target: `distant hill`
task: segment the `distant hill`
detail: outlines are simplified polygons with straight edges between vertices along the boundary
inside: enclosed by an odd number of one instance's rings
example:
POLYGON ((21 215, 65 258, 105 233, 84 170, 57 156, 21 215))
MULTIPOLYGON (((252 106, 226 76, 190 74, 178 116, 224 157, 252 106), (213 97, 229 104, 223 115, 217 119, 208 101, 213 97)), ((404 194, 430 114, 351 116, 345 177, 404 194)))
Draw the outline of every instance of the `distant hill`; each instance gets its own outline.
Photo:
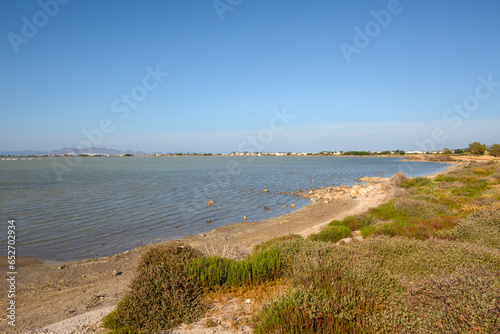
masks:
POLYGON ((37 156, 48 155, 52 156, 55 155, 63 155, 67 154, 74 155, 84 154, 93 155, 110 155, 117 156, 125 154, 131 154, 135 156, 143 156, 148 154, 141 151, 134 152, 130 150, 125 151, 114 149, 109 149, 104 147, 100 148, 92 147, 93 148, 79 149, 66 147, 61 149, 48 152, 42 151, 25 150, 23 151, 4 151, 0 152, 0 156, 28 156, 33 155, 37 156))
POLYGON ((148 154, 141 151, 137 151, 125 150, 125 151, 114 149, 109 149, 104 147, 100 148, 93 147, 81 149, 71 148, 66 147, 59 150, 54 150, 46 154, 51 155, 62 155, 67 154, 78 155, 82 154, 95 155, 117 155, 115 156, 126 154, 130 154, 138 156, 143 156, 148 154))
POLYGON ((0 154, 2 156, 22 156, 39 155, 43 155, 48 153, 44 151, 43 151, 23 150, 25 151, 1 151, 0 154))

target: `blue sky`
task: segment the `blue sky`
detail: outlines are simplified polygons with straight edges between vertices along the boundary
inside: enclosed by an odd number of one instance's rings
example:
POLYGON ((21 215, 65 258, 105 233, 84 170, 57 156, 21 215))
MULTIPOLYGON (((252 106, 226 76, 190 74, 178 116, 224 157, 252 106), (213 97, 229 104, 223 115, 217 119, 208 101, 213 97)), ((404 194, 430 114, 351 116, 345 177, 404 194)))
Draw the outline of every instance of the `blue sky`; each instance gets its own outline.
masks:
POLYGON ((500 142, 500 19, 500 2, 495 0, 439 2, 427 0, 375 1, 347 0, 332 1, 196 0, 137 1, 55 0, 27 1, 0 0, 0 111, 0 150, 46 150, 91 145, 155 152, 231 152, 240 149, 263 151, 378 150, 392 149, 421 150, 464 147, 474 140, 489 144, 500 142))

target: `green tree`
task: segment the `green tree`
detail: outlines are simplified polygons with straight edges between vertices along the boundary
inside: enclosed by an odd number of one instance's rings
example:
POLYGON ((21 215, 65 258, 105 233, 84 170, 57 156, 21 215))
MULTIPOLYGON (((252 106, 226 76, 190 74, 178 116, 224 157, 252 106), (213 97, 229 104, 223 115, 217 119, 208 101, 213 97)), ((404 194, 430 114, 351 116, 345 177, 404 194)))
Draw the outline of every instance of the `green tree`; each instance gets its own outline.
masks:
POLYGON ((482 155, 486 152, 487 149, 485 144, 482 144, 478 142, 474 142, 470 144, 469 145, 469 150, 471 153, 472 154, 477 156, 482 155))
POLYGON ((460 149, 455 149, 454 152, 456 154, 460 154, 464 153, 464 150, 460 149))
POLYGON ((490 149, 489 152, 489 154, 496 157, 500 156, 500 144, 493 144, 490 149))
POLYGON ((445 148, 444 147, 443 152, 445 155, 450 155, 451 154, 451 150, 449 148, 445 148))

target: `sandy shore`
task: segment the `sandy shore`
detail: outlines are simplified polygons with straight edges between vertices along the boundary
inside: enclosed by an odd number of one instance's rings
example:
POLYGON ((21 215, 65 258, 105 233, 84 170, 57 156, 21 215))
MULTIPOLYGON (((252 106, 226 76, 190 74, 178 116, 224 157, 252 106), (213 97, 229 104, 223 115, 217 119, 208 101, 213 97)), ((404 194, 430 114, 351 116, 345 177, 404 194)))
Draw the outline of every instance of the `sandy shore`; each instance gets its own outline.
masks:
MULTIPOLYGON (((9 326, 4 316, 0 323, 0 333, 94 333, 100 331, 98 325, 103 316, 110 311, 122 299, 135 275, 135 267, 145 247, 134 250, 116 255, 67 263, 63 265, 41 263, 34 260, 26 261, 18 268, 16 298, 16 327, 9 326)), ((332 220, 363 212, 372 207, 376 207, 394 197, 398 189, 390 184, 389 179, 371 178, 365 186, 322 188, 306 194, 294 194, 298 196, 303 196, 311 198, 310 204, 287 215, 258 222, 242 222, 218 228, 207 234, 187 236, 183 241, 204 252, 221 254, 225 251, 235 258, 241 258, 250 252, 253 246, 275 237, 297 234, 305 236, 319 231, 332 220)), ((4 288, 0 304, 5 311, 8 301, 4 288)), ((6 276, 6 268, 2 268, 3 275, 6 276)))

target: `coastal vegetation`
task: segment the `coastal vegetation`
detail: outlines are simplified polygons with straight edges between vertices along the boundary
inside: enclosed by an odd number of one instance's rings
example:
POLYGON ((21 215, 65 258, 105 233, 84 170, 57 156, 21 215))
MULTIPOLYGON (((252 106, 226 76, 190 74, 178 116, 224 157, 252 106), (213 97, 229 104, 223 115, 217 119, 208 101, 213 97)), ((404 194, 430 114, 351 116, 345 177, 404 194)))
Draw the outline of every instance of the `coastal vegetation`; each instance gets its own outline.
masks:
POLYGON ((401 196, 364 213, 332 222, 320 232, 305 239, 299 236, 289 236, 272 240, 256 246, 247 258, 240 260, 204 255, 181 243, 173 242, 165 245, 153 246, 144 254, 129 292, 114 312, 105 319, 103 325, 115 333, 155 333, 199 318, 208 309, 207 296, 212 293, 224 294, 236 288, 249 290, 272 283, 283 286, 284 292, 272 298, 254 314, 251 324, 255 333, 492 333, 500 331, 500 167, 498 162, 491 161, 486 163, 473 162, 434 178, 395 176, 394 182, 402 186, 401 196), (346 242, 341 240, 358 232, 365 240, 346 242))
POLYGON ((469 149, 470 153, 477 156, 482 155, 487 151, 487 146, 478 142, 474 142, 470 144, 469 145, 469 149))

